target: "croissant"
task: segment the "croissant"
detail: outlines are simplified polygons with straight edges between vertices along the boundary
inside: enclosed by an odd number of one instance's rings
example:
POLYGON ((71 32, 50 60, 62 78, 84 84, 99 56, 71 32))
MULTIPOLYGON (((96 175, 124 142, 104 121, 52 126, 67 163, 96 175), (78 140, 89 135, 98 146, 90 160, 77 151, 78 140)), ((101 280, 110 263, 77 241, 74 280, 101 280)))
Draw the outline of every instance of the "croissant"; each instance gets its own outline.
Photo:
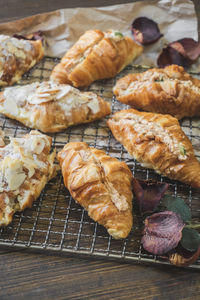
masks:
POLYGON ((132 176, 131 172, 125 163, 120 161, 105 154, 105 152, 94 148, 90 148, 85 142, 72 142, 64 146, 62 151, 58 153, 58 158, 61 167, 65 185, 74 199, 88 211, 89 216, 107 229, 108 233, 116 239, 125 238, 130 232, 132 225, 132 193, 131 188, 132 176))
POLYGON ((23 74, 26 72, 42 59, 44 55, 44 51, 41 40, 29 40, 19 39, 14 37, 10 37, 5 35, 0 35, 0 86, 12 85, 20 80, 23 74))
POLYGON ((158 68, 151 69, 143 73, 130 74, 118 80, 114 88, 114 93, 119 101, 123 103, 128 104, 134 108, 157 113, 169 114, 179 119, 185 117, 200 116, 200 80, 194 78, 184 71, 183 67, 176 65, 172 65, 159 70, 158 68))
POLYGON ((89 30, 82 35, 72 48, 70 48, 61 60, 61 62, 52 70, 51 79, 57 82, 70 84, 76 87, 89 86, 93 81, 113 77, 118 73, 133 60, 142 53, 143 47, 135 43, 130 37, 124 36, 119 32, 111 30, 107 32, 103 32, 99 30, 89 30))
POLYGON ((129 153, 132 156, 137 160, 145 167, 154 169, 158 173, 166 176, 172 179, 177 180, 190 185, 193 187, 200 188, 200 164, 196 158, 190 141, 181 129, 177 119, 169 115, 155 114, 157 113, 142 112, 132 109, 120 111, 114 114, 112 118, 108 120, 108 124, 115 138, 121 143, 122 143, 129 153))
POLYGON ((68 85, 61 85, 49 81, 40 83, 36 82, 28 85, 11 87, 6 89, 0 93, 0 113, 17 120, 29 127, 38 129, 44 132, 57 132, 73 125, 90 122, 101 118, 110 113, 110 104, 91 92, 82 92, 68 85))
POLYGON ((32 206, 33 201, 37 198, 48 181, 55 176, 56 170, 54 163, 54 159, 56 154, 55 151, 50 154, 52 140, 51 138, 36 131, 32 131, 21 138, 10 138, 10 144, 0 148, 0 226, 7 225, 12 221, 13 214, 17 211, 22 211, 26 208, 32 206))

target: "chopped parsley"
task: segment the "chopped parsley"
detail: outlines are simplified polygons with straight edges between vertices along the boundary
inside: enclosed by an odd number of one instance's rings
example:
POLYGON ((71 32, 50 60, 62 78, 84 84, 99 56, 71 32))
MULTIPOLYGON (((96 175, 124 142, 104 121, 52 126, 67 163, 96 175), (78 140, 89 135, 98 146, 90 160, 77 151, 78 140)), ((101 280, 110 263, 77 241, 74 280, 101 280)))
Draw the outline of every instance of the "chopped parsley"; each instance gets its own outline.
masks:
POLYGON ((121 37, 122 39, 124 37, 122 33, 120 32, 115 32, 114 35, 117 36, 121 37))
POLYGON ((164 81, 163 77, 158 77, 160 78, 157 78, 153 81, 158 82, 163 82, 164 81))
POLYGON ((186 154, 186 150, 184 146, 183 145, 179 145, 179 148, 181 155, 185 156, 186 154))

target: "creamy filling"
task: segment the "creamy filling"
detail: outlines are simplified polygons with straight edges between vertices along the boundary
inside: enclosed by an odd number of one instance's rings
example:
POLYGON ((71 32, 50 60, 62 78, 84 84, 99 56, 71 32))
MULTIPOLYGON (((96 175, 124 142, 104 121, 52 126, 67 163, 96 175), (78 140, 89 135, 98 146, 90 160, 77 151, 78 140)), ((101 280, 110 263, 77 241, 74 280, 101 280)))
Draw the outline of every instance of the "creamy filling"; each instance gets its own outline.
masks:
POLYGON ((156 82, 160 84, 163 90, 170 93, 170 87, 173 91, 177 84, 181 86, 181 85, 192 90, 195 93, 200 94, 200 88, 194 85, 192 81, 190 80, 180 80, 176 78, 171 78, 166 75, 167 74, 157 72, 155 72, 150 76, 149 77, 149 73, 144 73, 142 80, 143 81, 134 81, 130 83, 129 87, 125 90, 121 90, 120 94, 126 95, 137 90, 143 89, 145 87, 151 86, 152 82, 156 82))
POLYGON ((107 38, 113 39, 113 40, 117 42, 123 40, 124 38, 124 36, 121 32, 113 30, 108 30, 110 31, 104 32, 104 37, 107 38))
POLYGON ((127 114, 125 119, 123 119, 119 120, 119 123, 127 124, 132 126, 138 135, 138 139, 140 136, 142 141, 144 135, 147 139, 158 139, 168 147, 169 151, 178 157, 178 159, 182 161, 187 159, 187 155, 186 150, 184 145, 177 140, 177 139, 170 135, 169 131, 168 131, 158 124, 157 123, 148 121, 144 118, 143 117, 131 114, 127 114))
POLYGON ((107 177, 106 177, 104 168, 100 160, 92 153, 92 156, 95 163, 99 168, 100 169, 101 169, 104 176, 100 175, 102 176, 102 180, 111 198, 111 200, 116 207, 119 211, 124 211, 128 209, 128 204, 127 200, 125 196, 120 194, 119 193, 114 187, 112 183, 107 180, 107 177))

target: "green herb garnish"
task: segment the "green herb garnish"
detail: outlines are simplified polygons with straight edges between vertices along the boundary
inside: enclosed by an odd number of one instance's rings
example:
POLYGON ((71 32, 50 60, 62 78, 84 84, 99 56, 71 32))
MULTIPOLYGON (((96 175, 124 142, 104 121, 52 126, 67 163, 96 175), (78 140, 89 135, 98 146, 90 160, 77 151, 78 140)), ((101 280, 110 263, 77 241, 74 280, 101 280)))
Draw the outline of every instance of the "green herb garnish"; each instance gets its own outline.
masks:
POLYGON ((158 77, 160 78, 157 78, 153 81, 158 82, 163 82, 164 81, 163 77, 158 77))
POLYGON ((117 36, 121 37, 122 39, 124 37, 122 33, 120 32, 115 32, 114 35, 117 36))
POLYGON ((186 150, 184 146, 183 145, 179 145, 179 147, 181 155, 185 156, 186 154, 186 150))

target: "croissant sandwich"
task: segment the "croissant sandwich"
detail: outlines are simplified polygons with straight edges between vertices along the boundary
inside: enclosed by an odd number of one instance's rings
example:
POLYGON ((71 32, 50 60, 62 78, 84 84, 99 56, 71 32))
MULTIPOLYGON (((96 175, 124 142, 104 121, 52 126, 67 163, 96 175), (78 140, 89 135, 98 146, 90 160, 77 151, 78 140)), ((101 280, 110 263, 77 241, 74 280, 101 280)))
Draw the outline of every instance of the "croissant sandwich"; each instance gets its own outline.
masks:
POLYGON ((200 116, 200 80, 194 78, 184 71, 183 67, 175 65, 171 65, 162 69, 151 69, 143 73, 129 74, 117 81, 117 82, 114 88, 114 93, 119 101, 123 103, 128 104, 134 108, 157 113, 169 114, 179 119, 185 117, 200 116))
POLYGON ((137 44, 129 37, 125 36, 121 33, 112 30, 105 32, 98 30, 89 30, 82 35, 72 48, 70 48, 61 60, 61 61, 52 71, 51 79, 57 82, 70 84, 76 87, 89 86, 93 81, 113 77, 118 73, 133 60, 142 53, 143 47, 137 44))
POLYGON ((18 86, 7 88, 2 92, 0 94, 0 113, 17 120, 29 127, 38 129, 44 132, 58 132, 70 126, 82 123, 87 123, 101 118, 110 113, 110 104, 91 92, 82 92, 68 85, 61 85, 49 81, 40 83, 38 82, 23 86, 18 86))
POLYGON ((169 115, 164 115, 146 112, 139 112, 133 109, 119 111, 114 114, 112 118, 108 120, 108 124, 115 138, 121 143, 122 143, 129 153, 132 156, 137 160, 145 167, 154 169, 158 173, 166 176, 172 179, 177 180, 190 185, 193 187, 200 188, 200 164, 196 158, 190 141, 181 129, 177 119, 169 115))
POLYGON ((44 50, 42 45, 42 41, 40 39, 36 40, 32 40, 20 39, 14 37, 10 37, 5 35, 0 35, 0 86, 4 86, 11 85, 19 81, 24 73, 26 72, 42 59, 44 55, 44 50))
POLYGON ((116 239, 125 238, 130 232, 132 225, 132 192, 131 190, 132 176, 131 172, 125 163, 120 161, 105 154, 105 152, 89 147, 86 143, 80 142, 72 142, 64 146, 62 151, 58 153, 58 158, 61 167, 65 185, 74 199, 88 211, 89 216, 107 229, 108 233, 116 239))
POLYGON ((7 225, 12 221, 13 214, 17 211, 22 211, 26 208, 31 206, 33 202, 40 194, 47 182, 55 175, 56 171, 54 163, 55 152, 50 153, 50 151, 52 140, 51 138, 36 131, 32 131, 21 138, 10 138, 10 143, 4 147, 0 147, 0 226, 7 225))

